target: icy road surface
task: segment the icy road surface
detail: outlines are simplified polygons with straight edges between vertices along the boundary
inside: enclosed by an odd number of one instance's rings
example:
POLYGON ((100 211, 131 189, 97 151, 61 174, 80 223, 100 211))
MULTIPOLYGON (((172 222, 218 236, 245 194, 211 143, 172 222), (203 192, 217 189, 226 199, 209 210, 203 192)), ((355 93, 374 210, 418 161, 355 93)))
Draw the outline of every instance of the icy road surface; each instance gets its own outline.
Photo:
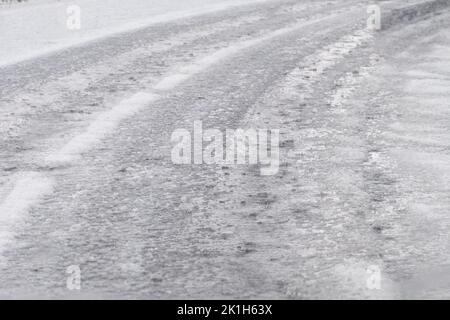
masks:
MULTIPOLYGON (((272 298, 450 298, 449 254, 450 198, 450 112, 448 107, 450 72, 450 15, 447 9, 396 23, 377 33, 366 30, 368 1, 307 1, 279 0, 240 5, 159 23, 0 68, 0 298, 272 298), (201 120, 205 128, 229 129, 244 128, 280 129, 280 167, 277 175, 261 176, 259 166, 174 165, 171 158, 171 133, 180 128, 192 129, 194 122, 201 120), (67 281, 75 267, 81 271, 81 290, 69 290, 67 281), (379 274, 379 285, 371 280, 379 274)), ((386 12, 406 3, 402 1, 380 1, 386 12)))

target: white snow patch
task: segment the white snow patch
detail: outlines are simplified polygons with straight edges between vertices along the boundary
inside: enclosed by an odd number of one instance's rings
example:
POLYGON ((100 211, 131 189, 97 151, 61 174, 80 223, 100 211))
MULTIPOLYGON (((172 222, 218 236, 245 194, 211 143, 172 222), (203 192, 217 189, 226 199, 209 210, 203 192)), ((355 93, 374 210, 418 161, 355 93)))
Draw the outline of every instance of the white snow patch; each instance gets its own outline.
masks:
POLYGON ((345 103, 354 93, 365 78, 367 78, 374 69, 376 62, 380 59, 379 56, 374 54, 369 59, 369 63, 359 69, 357 73, 349 72, 343 77, 338 80, 339 87, 335 91, 332 96, 329 100, 331 106, 335 108, 334 112, 341 112, 344 110, 339 107, 342 107, 345 103))
POLYGON ((416 79, 418 78, 421 79, 425 78, 426 79, 433 79, 450 80, 450 77, 440 74, 432 72, 421 70, 419 70, 415 69, 417 70, 412 70, 405 72, 405 75, 416 79))
POLYGON ((61 163, 65 163, 73 161, 80 157, 82 153, 87 151, 102 140, 103 138, 112 133, 121 121, 131 116, 158 99, 158 95, 139 92, 129 98, 124 100, 110 110, 102 113, 90 124, 86 131, 78 135, 71 140, 59 151, 46 157, 45 162, 49 164, 61 163))
POLYGON ((409 93, 414 94, 420 93, 424 95, 448 95, 450 91, 450 80, 430 79, 415 79, 409 81, 409 84, 405 87, 405 92, 409 93))
POLYGON ((53 180, 37 172, 26 172, 17 175, 11 191, 9 192, 0 205, 0 253, 5 250, 7 246, 14 238, 16 228, 30 209, 33 206, 45 196, 49 194, 53 191, 53 180))
POLYGON ((280 96, 285 99, 302 98, 304 99, 312 93, 314 88, 313 86, 327 70, 328 70, 344 59, 352 50, 373 39, 373 35, 369 32, 365 30, 359 30, 353 34, 345 36, 336 42, 323 48, 311 55, 305 58, 299 67, 296 68, 288 74, 280 85, 281 91, 280 96))
POLYGON ((162 23, 216 12, 239 6, 248 5, 254 3, 265 2, 270 0, 131 0, 78 0, 77 2, 69 1, 63 1, 35 4, 24 4, 20 6, 10 8, 6 7, 0 8, 0 43, 0 66, 12 64, 39 56, 52 53, 69 47, 116 34, 135 30, 162 23), (77 30, 70 30, 67 26, 68 17, 67 8, 72 5, 77 5, 81 10, 81 28, 77 30))
POLYGON ((431 96, 423 96, 419 99, 413 95, 402 97, 399 100, 399 105, 403 105, 408 108, 412 111, 419 114, 429 116, 433 116, 440 115, 446 118, 450 112, 448 105, 448 97, 444 96, 435 97, 431 96))

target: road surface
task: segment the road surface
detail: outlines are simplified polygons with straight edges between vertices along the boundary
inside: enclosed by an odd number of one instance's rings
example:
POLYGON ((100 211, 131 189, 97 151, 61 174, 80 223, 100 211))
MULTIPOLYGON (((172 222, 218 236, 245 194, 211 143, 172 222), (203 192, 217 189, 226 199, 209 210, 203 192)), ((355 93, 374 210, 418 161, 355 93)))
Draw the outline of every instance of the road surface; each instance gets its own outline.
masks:
MULTIPOLYGON (((423 15, 411 21, 400 21, 376 33, 366 29, 368 1, 304 1, 282 0, 240 6, 222 11, 159 24, 2 68, 0 82, 1 152, 0 177, 0 297, 45 298, 279 298, 300 299, 323 298, 450 298, 450 278, 447 274, 450 224, 448 118, 449 44, 449 14, 444 10, 438 15, 423 15), (173 163, 171 134, 178 129, 192 130, 195 121, 203 121, 203 127, 219 129, 255 128, 280 129, 280 168, 276 175, 261 176, 259 165, 178 165, 173 163), (68 280, 78 268, 81 273, 81 290, 71 290, 68 280)), ((380 2, 388 13, 399 2, 380 2)))

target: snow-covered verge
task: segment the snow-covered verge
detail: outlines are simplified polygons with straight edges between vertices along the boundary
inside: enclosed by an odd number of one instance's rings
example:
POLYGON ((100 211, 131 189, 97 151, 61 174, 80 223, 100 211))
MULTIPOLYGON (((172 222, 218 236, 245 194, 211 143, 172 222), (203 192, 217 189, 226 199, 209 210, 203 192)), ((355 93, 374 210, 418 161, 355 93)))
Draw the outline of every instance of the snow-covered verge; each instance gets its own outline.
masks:
POLYGON ((373 135, 379 140, 377 144, 383 152, 379 158, 394 164, 395 187, 391 202, 394 203, 394 212, 401 213, 402 218, 398 224, 391 224, 385 235, 396 238, 397 248, 389 251, 400 252, 390 263, 403 272, 400 281, 405 298, 448 298, 449 277, 446 275, 448 270, 449 230, 450 221, 448 215, 450 204, 449 192, 450 164, 448 121, 450 113, 448 109, 450 77, 450 33, 448 27, 448 13, 433 21, 436 25, 445 26, 440 32, 432 32, 384 65, 380 72, 381 78, 380 83, 389 81, 389 90, 385 89, 388 98, 384 108, 390 112, 390 116, 383 119, 377 117, 376 129, 378 133, 373 135))
POLYGON ((387 14, 382 15, 382 25, 384 29, 388 28, 393 25, 428 15, 433 14, 446 7, 450 6, 450 0, 428 0, 424 1, 418 1, 410 3, 405 3, 405 5, 399 8, 394 9, 387 14))
MULTIPOLYGON (((227 9, 231 7, 275 0, 126 0, 31 0, 26 2, 15 2, 0 5, 0 41, 2 45, 0 49, 0 67, 11 64, 100 38, 145 27, 150 25, 193 16, 227 9)), ((399 2, 393 1, 379 2, 383 12, 383 26, 387 27, 401 21, 423 15, 441 8, 449 4, 450 0, 410 0, 399 2), (386 13, 392 3, 395 9, 386 13)))
POLYGON ((65 0, 56 1, 52 0, 37 0, 24 3, 0 6, 0 41, 2 45, 0 49, 0 67, 6 65, 19 62, 33 57, 49 53, 88 41, 115 34, 145 27, 154 24, 222 10, 235 6, 244 5, 269 0, 131 0, 127 1, 117 0, 79 0, 75 1, 65 0))

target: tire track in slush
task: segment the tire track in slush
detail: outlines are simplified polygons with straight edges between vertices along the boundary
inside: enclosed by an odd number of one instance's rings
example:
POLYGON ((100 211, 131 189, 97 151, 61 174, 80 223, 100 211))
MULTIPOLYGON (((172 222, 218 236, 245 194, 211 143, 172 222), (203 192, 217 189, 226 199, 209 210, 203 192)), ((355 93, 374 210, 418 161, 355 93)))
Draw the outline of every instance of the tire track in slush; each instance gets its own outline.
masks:
MULTIPOLYGON (((321 236, 322 227, 338 228, 345 220, 345 209, 332 207, 318 215, 325 215, 324 221, 317 221, 308 215, 307 225, 292 225, 292 213, 280 214, 286 211, 286 206, 302 210, 311 207, 311 216, 317 206, 315 193, 320 192, 321 175, 311 179, 306 186, 289 179, 288 170, 295 176, 307 177, 314 173, 305 171, 310 167, 306 162, 310 156, 311 163, 321 169, 309 142, 313 138, 321 139, 313 145, 320 150, 322 140, 335 135, 333 126, 316 130, 309 125, 299 131, 297 119, 305 117, 305 113, 300 115, 298 106, 307 105, 309 99, 316 98, 317 90, 314 86, 319 82, 356 49, 364 45, 370 45, 373 38, 372 34, 364 30, 360 30, 351 35, 345 36, 336 42, 319 50, 302 60, 301 65, 290 73, 261 98, 261 102, 247 115, 240 127, 266 127, 269 122, 273 129, 278 126, 284 130, 280 133, 281 147, 292 144, 293 148, 286 147, 289 151, 282 156, 281 163, 287 164, 280 169, 280 177, 248 181, 249 173, 244 174, 240 171, 232 173, 231 183, 241 185, 240 194, 256 194, 264 207, 260 208, 258 217, 267 223, 274 223, 278 232, 272 232, 273 240, 267 240, 266 235, 253 219, 241 223, 233 233, 241 235, 243 243, 247 243, 250 248, 254 248, 258 243, 266 250, 256 250, 246 258, 246 266, 258 266, 258 270, 247 271, 261 276, 263 280, 265 275, 270 274, 272 278, 286 284, 286 295, 296 298, 302 297, 305 287, 310 285, 309 279, 319 282, 317 290, 322 289, 327 292, 316 292, 317 296, 325 297, 332 295, 346 294, 373 298, 391 296, 392 292, 389 279, 383 279, 386 284, 385 290, 373 291, 366 289, 367 266, 376 265, 373 261, 357 260, 348 260, 337 266, 330 265, 330 269, 313 267, 306 272, 320 272, 321 281, 317 279, 317 274, 308 277, 304 274, 297 280, 292 276, 298 274, 305 257, 311 257, 309 264, 318 263, 317 258, 313 258, 324 248, 328 254, 332 254, 326 244, 321 236), (271 254, 276 257, 290 257, 288 265, 276 262, 269 264, 272 268, 265 270, 260 269, 268 264, 261 263, 271 254), (302 198, 291 191, 297 188, 301 190, 302 198), (268 185, 281 185, 275 190, 271 187, 265 192, 268 185), (287 175, 282 185, 279 179, 287 175), (281 203, 273 199, 284 199, 281 203), (269 248, 273 248, 277 252, 270 252, 269 248), (296 264, 294 259, 300 259, 296 264), (274 268, 280 271, 274 273, 274 268), (286 194, 293 197, 286 198, 286 194)), ((347 91, 340 90, 326 94, 325 99, 331 99, 336 105, 343 102, 337 97, 346 98, 355 90, 354 85, 363 80, 356 76, 347 74, 340 81, 347 85, 347 91)), ((371 71, 372 61, 369 61, 369 67, 360 69, 362 79, 371 71)), ((246 207, 234 214, 245 218, 249 213, 246 207)), ((243 207, 235 202, 233 210, 221 209, 230 212, 243 207)), ((223 222, 223 217, 216 215, 215 219, 223 222)), ((226 190, 233 188, 229 185, 226 190)))
MULTIPOLYGON (((339 16, 333 13, 320 18, 299 22, 284 28, 279 29, 264 36, 254 39, 240 41, 203 57, 193 63, 175 70, 164 77, 154 87, 152 92, 137 92, 129 98, 124 100, 110 110, 99 114, 95 120, 88 126, 86 130, 73 138, 59 150, 53 150, 45 152, 41 161, 42 168, 54 169, 73 164, 79 158, 98 144, 104 138, 113 133, 115 128, 124 120, 135 114, 153 102, 161 98, 164 91, 173 90, 177 86, 221 61, 226 59, 239 52, 261 44, 275 38, 297 31, 307 26, 318 24, 323 21, 339 16)), ((0 206, 5 211, 0 211, 1 220, 8 221, 0 232, 0 239, 4 239, 0 251, 0 256, 6 248, 7 243, 13 240, 14 230, 17 229, 19 223, 30 209, 40 203, 43 199, 51 194, 55 182, 51 175, 38 172, 21 172, 10 179, 14 186, 9 194, 5 197, 0 206), (25 205, 12 205, 13 202, 21 202, 25 205), (15 218, 21 216, 20 220, 15 218)))
MULTIPOLYGON (((259 21, 269 21, 264 6, 261 12, 252 13, 247 11, 235 18, 227 14, 224 19, 214 22, 202 20, 200 26, 188 22, 187 26, 194 25, 185 33, 183 27, 170 37, 153 40, 149 46, 140 47, 113 57, 109 56, 99 64, 92 67, 85 67, 69 75, 34 86, 26 86, 20 93, 2 95, 0 132, 7 134, 4 140, 4 154, 7 158, 3 165, 7 168, 19 168, 23 166, 30 170, 29 166, 21 161, 17 161, 18 158, 33 158, 34 151, 30 153, 26 150, 42 150, 54 142, 46 139, 53 132, 68 132, 82 129, 82 124, 90 114, 103 111, 122 99, 134 87, 146 88, 154 85, 154 79, 165 73, 167 63, 175 65, 181 60, 185 63, 190 60, 189 52, 194 50, 198 51, 197 55, 208 54, 212 47, 217 48, 217 42, 208 40, 207 49, 203 49, 199 43, 194 43, 194 48, 189 50, 185 48, 186 43, 195 42, 199 39, 211 37, 232 28, 232 35, 241 27, 244 39, 258 36, 272 31, 274 27, 260 26, 259 21), (148 74, 142 78, 142 65, 151 58, 156 65, 148 69, 148 74), (112 74, 110 65, 115 65, 112 74), (169 57, 163 58, 165 51, 169 57), (176 50, 182 51, 181 56, 176 50), (104 96, 104 90, 109 93, 104 96), (81 107, 79 101, 83 101, 81 107)), ((320 5, 314 5, 313 13, 309 15, 310 19, 324 15, 316 10, 320 5)), ((339 6, 331 10, 341 13, 343 9, 339 6)), ((277 18, 286 23, 286 14, 277 18)), ((7 176, 0 176, 0 185, 7 176)), ((231 37, 222 43, 235 40, 231 37)), ((299 21, 299 17, 294 17, 294 21, 299 21)), ((149 37, 144 33, 144 41, 149 37)), ((288 9, 291 3, 286 3, 288 9)))

